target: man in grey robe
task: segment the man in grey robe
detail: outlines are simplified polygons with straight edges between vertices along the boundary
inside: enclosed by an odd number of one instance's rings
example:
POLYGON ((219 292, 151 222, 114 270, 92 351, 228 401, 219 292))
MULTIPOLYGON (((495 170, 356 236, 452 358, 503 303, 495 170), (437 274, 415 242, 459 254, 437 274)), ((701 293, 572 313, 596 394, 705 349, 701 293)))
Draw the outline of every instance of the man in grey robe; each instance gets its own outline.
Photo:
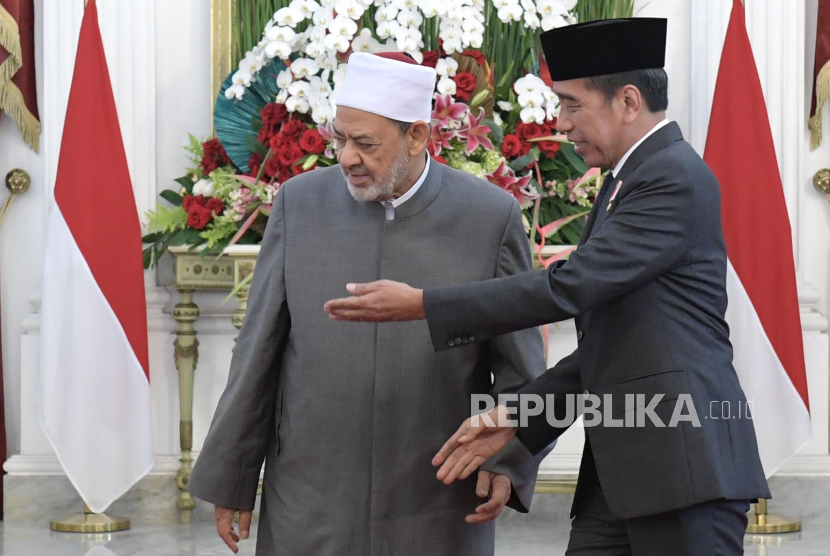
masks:
POLYGON ((539 462, 518 441, 483 466, 478 476, 446 486, 436 480, 431 458, 459 423, 471 414, 471 395, 515 391, 545 370, 541 336, 536 328, 479 342, 467 337, 456 338, 459 348, 435 353, 426 323, 416 322, 383 326, 332 322, 322 308, 327 300, 343 294, 343 283, 391 278, 427 287, 454 285, 518 273, 530 269, 529 247, 517 201, 498 187, 430 160, 426 153, 435 76, 432 69, 406 63, 402 55, 379 56, 359 53, 352 56, 338 102, 335 130, 338 165, 297 176, 282 185, 276 197, 256 266, 245 322, 234 350, 229 379, 187 488, 192 494, 216 505, 217 531, 235 553, 239 539, 231 523, 234 512, 240 510, 240 537, 247 538, 263 459, 265 468, 256 553, 262 556, 316 556, 321 555, 398 556, 416 555, 491 556, 494 552, 494 521, 506 504, 523 513, 529 508, 539 462))

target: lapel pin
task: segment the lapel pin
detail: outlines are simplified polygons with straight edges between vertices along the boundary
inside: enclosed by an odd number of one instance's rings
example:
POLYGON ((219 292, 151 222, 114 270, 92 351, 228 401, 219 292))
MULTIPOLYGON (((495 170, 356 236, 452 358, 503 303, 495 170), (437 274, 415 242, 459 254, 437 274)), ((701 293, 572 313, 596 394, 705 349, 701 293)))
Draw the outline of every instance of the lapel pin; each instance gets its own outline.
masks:
POLYGON ((609 213, 612 209, 612 205, 622 185, 622 181, 618 180, 615 186, 615 188, 611 196, 606 209, 609 213))

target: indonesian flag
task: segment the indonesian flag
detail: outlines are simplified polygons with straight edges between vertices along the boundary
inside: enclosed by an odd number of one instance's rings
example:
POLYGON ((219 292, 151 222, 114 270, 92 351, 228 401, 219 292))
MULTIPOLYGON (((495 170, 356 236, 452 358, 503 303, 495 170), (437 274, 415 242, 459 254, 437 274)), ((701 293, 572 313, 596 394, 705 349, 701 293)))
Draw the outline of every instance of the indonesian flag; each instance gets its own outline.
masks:
POLYGON ((101 513, 151 469, 154 459, 151 420, 146 309, 144 291, 141 232, 98 23, 95 0, 90 0, 85 10, 66 116, 52 206, 47 229, 43 289, 38 396, 39 414, 45 432, 70 481, 92 511, 101 513))
POLYGON ((704 158, 718 179, 721 186, 723 225, 728 257, 727 289, 729 301, 726 317, 731 330, 735 367, 748 400, 753 402, 752 412, 762 461, 767 477, 773 475, 787 460, 809 442, 811 433, 807 385, 790 227, 765 101, 745 25, 745 13, 741 0, 735 0, 723 50, 715 92, 704 158))

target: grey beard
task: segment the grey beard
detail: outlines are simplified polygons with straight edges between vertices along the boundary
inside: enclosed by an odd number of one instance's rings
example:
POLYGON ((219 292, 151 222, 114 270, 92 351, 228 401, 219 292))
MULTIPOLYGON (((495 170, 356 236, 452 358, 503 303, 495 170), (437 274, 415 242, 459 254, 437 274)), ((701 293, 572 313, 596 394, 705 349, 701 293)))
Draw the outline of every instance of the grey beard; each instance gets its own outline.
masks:
POLYGON ((345 179, 351 196, 358 202, 370 202, 391 199, 395 186, 408 174, 410 167, 410 162, 405 142, 402 141, 401 146, 391 167, 382 177, 370 186, 362 188, 359 188, 352 185, 345 170, 341 167, 345 179))

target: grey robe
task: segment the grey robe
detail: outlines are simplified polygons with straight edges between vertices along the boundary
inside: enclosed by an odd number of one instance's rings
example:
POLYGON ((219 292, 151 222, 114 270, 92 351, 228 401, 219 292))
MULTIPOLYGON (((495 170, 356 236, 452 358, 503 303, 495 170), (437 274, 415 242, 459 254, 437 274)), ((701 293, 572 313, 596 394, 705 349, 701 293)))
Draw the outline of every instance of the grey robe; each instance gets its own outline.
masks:
MULTIPOLYGON (((256 553, 261 556, 358 555, 362 556, 493 555, 494 523, 469 525, 463 519, 484 501, 475 495, 475 476, 447 487, 437 480, 430 459, 471 411, 471 394, 514 391, 546 370, 539 330, 531 329, 480 342, 468 337, 457 337, 458 348, 435 353, 425 321, 382 325, 330 321, 322 306, 327 300, 347 295, 346 283, 388 279, 406 282, 418 288, 453 285, 517 273, 529 269, 529 249, 517 201, 494 185, 434 162, 423 184, 413 197, 396 209, 395 219, 387 222, 382 204, 353 201, 338 165, 289 179, 279 191, 268 224, 251 289, 246 319, 234 350, 229 379, 187 489, 197 497, 226 507, 253 509, 263 458, 265 475, 256 553)), ((528 511, 539 462, 516 440, 485 468, 510 476, 514 491, 509 504, 520 511, 528 511)))

